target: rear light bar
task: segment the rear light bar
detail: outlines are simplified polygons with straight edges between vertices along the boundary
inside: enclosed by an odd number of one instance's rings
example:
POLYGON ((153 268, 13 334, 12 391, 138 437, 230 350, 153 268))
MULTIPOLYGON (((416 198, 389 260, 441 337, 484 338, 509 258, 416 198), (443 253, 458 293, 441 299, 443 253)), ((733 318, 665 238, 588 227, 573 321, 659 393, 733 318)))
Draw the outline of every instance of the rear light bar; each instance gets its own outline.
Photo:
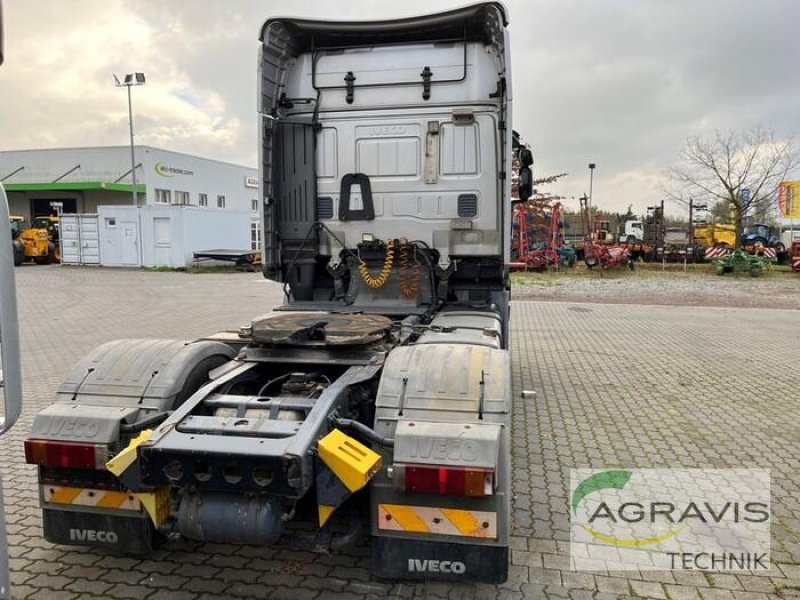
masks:
POLYGON ((495 469, 431 465, 409 464, 397 464, 392 468, 391 475, 394 488, 407 492, 427 494, 454 495, 473 497, 482 497, 493 494, 495 479, 495 469))
POLYGON ((26 462, 32 464, 49 467, 84 469, 105 469, 105 464, 109 458, 107 446, 88 443, 68 442, 34 439, 29 439, 24 442, 26 462))

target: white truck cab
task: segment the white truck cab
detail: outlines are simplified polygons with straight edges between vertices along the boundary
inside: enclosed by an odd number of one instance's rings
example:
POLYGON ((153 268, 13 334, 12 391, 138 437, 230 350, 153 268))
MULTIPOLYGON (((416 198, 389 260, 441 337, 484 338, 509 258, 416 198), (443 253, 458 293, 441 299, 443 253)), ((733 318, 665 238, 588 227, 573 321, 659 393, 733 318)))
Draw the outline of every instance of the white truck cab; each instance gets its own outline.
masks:
POLYGON ((623 235, 620 238, 629 244, 632 243, 642 242, 644 238, 644 225, 642 221, 638 220, 628 220, 625 224, 623 235))

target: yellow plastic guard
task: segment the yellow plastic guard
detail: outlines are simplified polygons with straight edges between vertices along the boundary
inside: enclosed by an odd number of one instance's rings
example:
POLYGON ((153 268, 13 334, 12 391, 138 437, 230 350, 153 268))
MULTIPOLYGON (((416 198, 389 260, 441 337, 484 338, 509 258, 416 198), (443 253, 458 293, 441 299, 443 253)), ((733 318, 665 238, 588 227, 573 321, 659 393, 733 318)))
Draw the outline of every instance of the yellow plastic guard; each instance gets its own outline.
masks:
POLYGON ((319 504, 318 506, 319 526, 322 527, 327 521, 336 508, 335 506, 319 504))
MULTIPOLYGON (((155 526, 159 527, 169 516, 169 501, 170 497, 169 486, 158 488, 153 492, 139 493, 135 494, 147 512, 155 526)), ((107 462, 105 467, 118 478, 136 459, 136 449, 143 442, 148 439, 153 431, 148 429, 143 431, 136 437, 132 439, 127 447, 107 462)))
POLYGON ((319 456, 349 491, 354 492, 365 486, 381 467, 382 461, 379 455, 364 445, 337 429, 336 428, 318 442, 319 456))
POLYGON ((136 495, 139 499, 147 512, 156 528, 160 527, 167 519, 170 513, 170 507, 169 503, 170 497, 170 489, 168 485, 157 489, 153 492, 149 493, 137 493, 136 495))
POLYGON ((136 448, 151 435, 152 430, 148 429, 142 431, 138 436, 132 439, 127 447, 111 459, 106 464, 106 468, 116 476, 118 477, 132 464, 136 457, 136 448))

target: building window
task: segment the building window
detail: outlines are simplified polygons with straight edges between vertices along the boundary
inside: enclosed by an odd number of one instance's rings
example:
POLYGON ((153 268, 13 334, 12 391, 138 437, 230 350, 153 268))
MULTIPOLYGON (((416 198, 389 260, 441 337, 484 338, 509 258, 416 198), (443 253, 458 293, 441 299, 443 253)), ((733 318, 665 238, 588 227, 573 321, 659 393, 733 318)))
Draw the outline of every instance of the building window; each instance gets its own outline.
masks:
POLYGON ((170 217, 156 217, 153 219, 154 231, 154 239, 156 247, 171 247, 171 236, 170 217))
POLYGON ((218 195, 217 198, 217 208, 225 208, 225 196, 223 195, 218 195))
POLYGON ((259 221, 251 221, 251 250, 260 250, 261 246, 261 230, 259 221))
POLYGON ((258 210, 258 200, 256 199, 251 199, 251 209, 253 212, 257 212, 258 210))
POLYGON ((190 197, 189 192, 181 191, 175 191, 175 204, 182 205, 190 205, 190 197))
POLYGON ((171 194, 170 190, 155 189, 155 202, 161 204, 170 204, 171 194))
POLYGON ((106 217, 105 220, 105 226, 110 228, 115 227, 116 227, 116 218, 114 217, 106 217))
POLYGON ((199 200, 198 205, 202 207, 207 207, 208 205, 208 198, 207 194, 203 193, 199 193, 199 200))

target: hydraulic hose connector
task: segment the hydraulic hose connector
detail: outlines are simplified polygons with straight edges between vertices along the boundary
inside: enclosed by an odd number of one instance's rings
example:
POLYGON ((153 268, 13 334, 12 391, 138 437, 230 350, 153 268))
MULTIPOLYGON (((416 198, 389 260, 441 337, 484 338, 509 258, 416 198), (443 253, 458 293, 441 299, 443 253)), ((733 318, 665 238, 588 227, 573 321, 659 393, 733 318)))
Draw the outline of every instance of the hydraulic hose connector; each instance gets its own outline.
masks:
POLYGON ((384 263, 379 274, 375 278, 371 275, 365 262, 359 257, 358 271, 361 278, 367 286, 373 289, 381 288, 388 280, 391 274, 394 256, 394 244, 392 239, 386 239, 386 254, 384 263))

